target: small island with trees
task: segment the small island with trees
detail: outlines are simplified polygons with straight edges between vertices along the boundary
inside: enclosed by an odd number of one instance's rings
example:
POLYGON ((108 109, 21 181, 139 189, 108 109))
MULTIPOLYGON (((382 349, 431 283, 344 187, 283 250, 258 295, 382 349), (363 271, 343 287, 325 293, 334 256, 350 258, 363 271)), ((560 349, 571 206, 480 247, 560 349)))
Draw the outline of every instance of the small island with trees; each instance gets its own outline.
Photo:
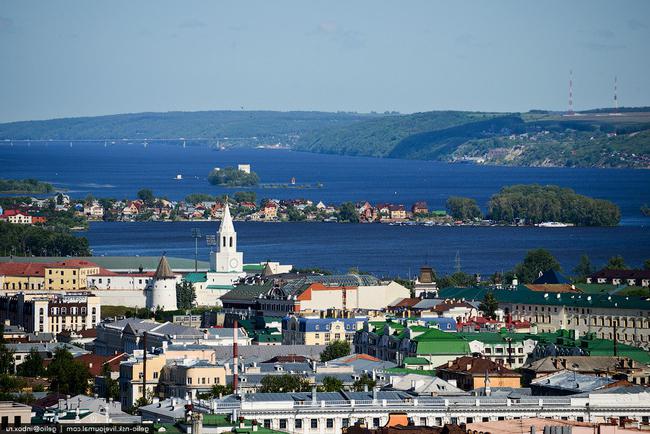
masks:
POLYGON ((208 176, 208 181, 213 185, 229 187, 254 186, 258 185, 259 181, 258 175, 252 171, 248 172, 234 167, 227 167, 222 169, 218 168, 213 169, 208 176))
POLYGON ((51 184, 39 181, 35 179, 13 180, 15 179, 0 179, 0 193, 5 194, 45 194, 54 192, 54 188, 51 184))

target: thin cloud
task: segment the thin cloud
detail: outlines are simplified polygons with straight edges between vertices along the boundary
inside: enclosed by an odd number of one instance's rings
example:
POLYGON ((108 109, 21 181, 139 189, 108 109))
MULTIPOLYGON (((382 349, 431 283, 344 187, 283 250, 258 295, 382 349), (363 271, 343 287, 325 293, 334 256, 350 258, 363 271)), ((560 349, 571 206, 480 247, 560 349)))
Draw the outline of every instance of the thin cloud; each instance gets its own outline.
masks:
POLYGON ((320 23, 319 24, 317 28, 318 32, 330 34, 336 33, 338 29, 337 23, 333 21, 324 21, 320 23))
POLYGON ((628 27, 633 30, 643 30, 648 28, 647 24, 636 19, 629 19, 627 22, 628 27))
POLYGON ((194 29, 206 27, 207 25, 205 22, 197 19, 192 19, 185 21, 179 25, 179 28, 188 29, 194 29))
POLYGON ((582 44, 585 47, 592 50, 600 52, 604 52, 620 50, 626 48, 626 45, 621 44, 607 43, 600 42, 596 41, 589 41, 591 42, 586 42, 582 44))
POLYGON ((0 16, 0 33, 12 33, 15 29, 14 23, 12 19, 5 17, 0 16))

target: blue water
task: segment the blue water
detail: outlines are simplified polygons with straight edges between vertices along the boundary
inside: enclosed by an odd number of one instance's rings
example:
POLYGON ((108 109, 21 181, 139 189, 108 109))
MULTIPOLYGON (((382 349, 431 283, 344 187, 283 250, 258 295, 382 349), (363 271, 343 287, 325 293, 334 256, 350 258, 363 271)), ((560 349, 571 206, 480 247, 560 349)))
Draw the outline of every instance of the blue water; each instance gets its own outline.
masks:
POLYGON ((236 190, 211 186, 205 179, 212 168, 249 163, 264 183, 288 183, 293 176, 299 184, 323 183, 323 188, 310 190, 256 188, 259 197, 285 198, 300 197, 336 203, 349 200, 401 203, 410 206, 414 201, 425 200, 432 209, 443 209, 447 196, 458 195, 473 197, 482 205, 502 186, 520 183, 557 184, 575 189, 578 193, 614 201, 621 207, 624 225, 649 225, 650 220, 642 216, 638 208, 645 203, 650 204, 650 171, 636 170, 496 167, 421 161, 311 154, 281 150, 245 150, 216 151, 204 146, 187 146, 155 144, 145 147, 141 144, 115 144, 105 148, 103 144, 75 142, 74 146, 58 143, 17 144, 11 147, 7 142, 0 142, 0 167, 4 178, 33 177, 67 189, 73 197, 83 197, 89 193, 98 197, 133 198, 140 188, 150 188, 158 195, 180 200, 190 193, 222 194, 236 190), (172 179, 180 173, 184 179, 180 181, 172 179))
MULTIPOLYGON (((301 267, 315 266, 340 271, 355 267, 382 276, 406 276, 426 262, 442 273, 453 272, 458 251, 463 271, 485 275, 510 269, 521 260, 529 249, 544 247, 551 251, 569 274, 582 254, 587 254, 594 265, 603 265, 610 256, 621 254, 631 264, 640 265, 643 259, 650 258, 650 231, 645 228, 626 226, 611 228, 554 228, 393 226, 381 224, 285 223, 234 222, 238 235, 238 248, 242 251, 246 262, 273 260, 301 267)), ((191 236, 191 228, 200 228, 203 234, 216 232, 219 222, 193 222, 105 223, 91 223, 89 231, 83 234, 89 239, 94 255, 159 255, 166 251, 169 256, 194 258, 194 242, 191 236)), ((208 261, 209 247, 200 243, 199 258, 208 261)))
MULTIPOLYGON (((638 265, 650 257, 650 219, 642 216, 639 207, 650 202, 650 171, 632 170, 494 167, 419 161, 323 155, 276 150, 241 150, 216 151, 204 146, 196 146, 124 144, 109 145, 76 143, 72 146, 51 142, 14 145, 0 142, 0 176, 8 178, 37 178, 67 189, 73 197, 85 197, 89 192, 98 197, 132 198, 140 188, 150 188, 158 195, 180 200, 190 193, 224 194, 238 190, 210 186, 205 178, 212 168, 249 163, 265 183, 287 183, 294 176, 299 185, 322 183, 324 187, 316 189, 285 189, 255 188, 259 198, 306 198, 327 203, 362 200, 399 203, 409 206, 416 201, 425 200, 431 209, 443 209, 448 195, 473 196, 482 206, 501 186, 520 183, 557 184, 575 189, 578 193, 614 201, 622 208, 622 225, 616 228, 576 228, 544 229, 537 228, 399 227, 383 225, 236 223, 246 261, 276 260, 301 266, 318 266, 343 271, 353 266, 382 275, 407 275, 426 261, 442 272, 452 271, 457 250, 460 254, 463 271, 485 273, 508 269, 520 260, 528 249, 542 247, 551 249, 569 272, 583 253, 587 253, 595 264, 603 264, 611 255, 622 254, 630 264, 638 265), (173 180, 177 174, 183 174, 183 181, 173 180)), ((191 227, 200 227, 206 232, 216 229, 216 223, 95 223, 84 235, 88 237, 95 254, 159 254, 164 251, 173 256, 193 257, 193 241, 189 236, 191 227)), ((201 256, 207 260, 208 248, 203 246, 201 256)))

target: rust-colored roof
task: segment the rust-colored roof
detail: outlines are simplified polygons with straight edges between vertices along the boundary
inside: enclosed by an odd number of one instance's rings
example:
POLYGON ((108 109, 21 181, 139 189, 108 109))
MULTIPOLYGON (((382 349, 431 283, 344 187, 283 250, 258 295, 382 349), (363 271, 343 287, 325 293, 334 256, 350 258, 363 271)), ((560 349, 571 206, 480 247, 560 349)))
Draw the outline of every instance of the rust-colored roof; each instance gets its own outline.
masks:
POLYGON ((13 276, 28 276, 43 277, 45 274, 44 270, 49 264, 45 263, 13 262, 5 262, 0 264, 0 275, 13 276))
POLYGON ((407 308, 412 307, 414 306, 422 300, 418 298, 405 298, 401 300, 396 304, 391 307, 400 308, 400 307, 407 308))
POLYGON ((521 375, 489 359, 480 357, 462 356, 445 364, 441 365, 436 368, 437 371, 442 371, 462 373, 467 373, 475 376, 479 376, 487 374, 492 376, 507 377, 518 377, 521 375))
POLYGON ((354 354, 344 358, 338 360, 344 363, 349 363, 356 360, 364 360, 376 362, 380 362, 381 360, 375 357, 362 353, 358 353, 360 354, 354 354))
POLYGON ((71 259, 60 262, 46 264, 46 268, 91 268, 89 267, 95 268, 99 267, 97 264, 89 261, 77 259, 71 259))
POLYGON ((542 292, 569 293, 580 293, 581 291, 569 284, 528 284, 524 286, 533 291, 542 292))
POLYGON ((75 361, 79 362, 86 366, 92 376, 97 376, 101 375, 104 364, 108 364, 110 371, 115 372, 119 371, 120 362, 126 359, 126 353, 119 353, 121 354, 107 356, 103 356, 95 354, 86 354, 75 358, 75 361))

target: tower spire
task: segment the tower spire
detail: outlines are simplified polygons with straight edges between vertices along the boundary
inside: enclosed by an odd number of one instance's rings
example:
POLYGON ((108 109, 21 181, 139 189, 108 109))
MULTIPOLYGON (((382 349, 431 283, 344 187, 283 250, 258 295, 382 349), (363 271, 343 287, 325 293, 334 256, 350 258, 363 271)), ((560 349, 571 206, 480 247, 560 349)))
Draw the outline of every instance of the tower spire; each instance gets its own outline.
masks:
POLYGON ((574 114, 573 103, 573 78, 572 70, 570 70, 569 77, 569 95, 568 108, 567 115, 572 115, 574 114))

